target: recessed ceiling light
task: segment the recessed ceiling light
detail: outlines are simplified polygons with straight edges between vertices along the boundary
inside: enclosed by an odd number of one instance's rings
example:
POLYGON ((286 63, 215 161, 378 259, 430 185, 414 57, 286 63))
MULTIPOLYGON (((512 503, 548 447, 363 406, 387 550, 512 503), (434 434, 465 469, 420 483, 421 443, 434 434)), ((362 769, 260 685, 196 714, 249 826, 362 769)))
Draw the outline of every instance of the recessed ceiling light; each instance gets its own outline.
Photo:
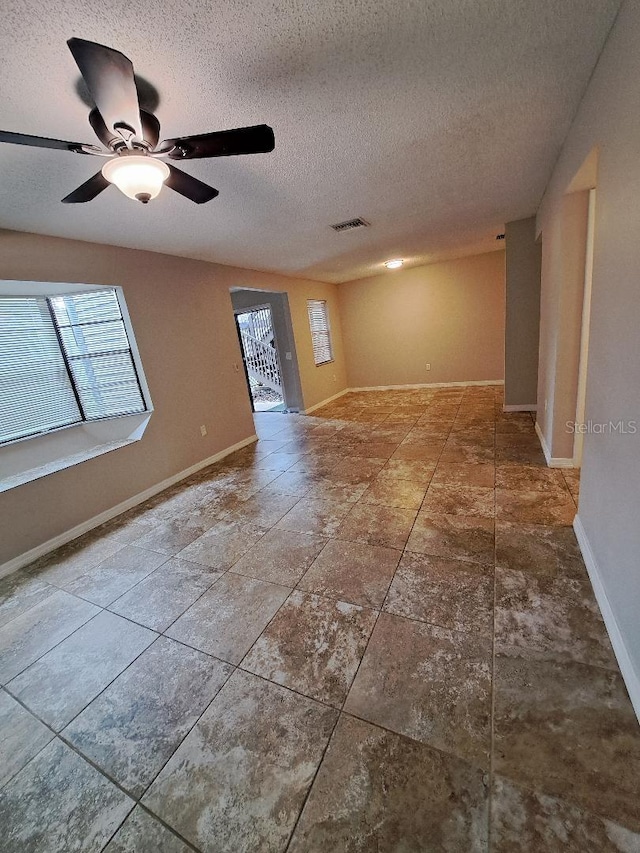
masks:
POLYGON ((385 262, 384 264, 387 269, 396 269, 401 268, 404 262, 403 259, 392 259, 385 262))

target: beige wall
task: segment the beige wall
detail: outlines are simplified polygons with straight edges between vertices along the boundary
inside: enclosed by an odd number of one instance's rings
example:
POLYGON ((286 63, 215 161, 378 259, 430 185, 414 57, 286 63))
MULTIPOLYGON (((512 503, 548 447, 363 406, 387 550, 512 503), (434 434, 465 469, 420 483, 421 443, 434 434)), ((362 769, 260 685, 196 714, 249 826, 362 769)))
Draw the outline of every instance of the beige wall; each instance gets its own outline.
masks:
POLYGON ((481 255, 398 271, 390 271, 378 276, 341 284, 339 288, 340 308, 345 342, 349 387, 357 387, 503 379, 504 373, 504 317, 505 307, 504 254, 502 250, 481 255), (425 363, 431 363, 431 371, 426 370, 425 363))
MULTIPOLYGON (((545 241, 563 219, 564 193, 595 146, 599 146, 591 318, 586 399, 586 419, 598 423, 640 420, 640 66, 637 53, 640 42, 640 3, 624 2, 566 140, 543 199, 537 222, 545 241)), ((612 431, 585 435, 580 495, 578 531, 582 529, 594 559, 592 569, 598 595, 629 689, 640 714, 640 481, 640 433, 622 435, 612 431)), ((548 371, 554 354, 547 342, 541 352, 541 364, 548 371)))
POLYGON ((536 240, 535 216, 530 218, 507 223, 505 230, 506 270, 505 382, 504 401, 507 408, 519 407, 530 410, 535 407, 537 397, 541 272, 541 245, 536 240))
POLYGON ((244 373, 233 368, 241 359, 228 288, 235 286, 256 287, 288 292, 305 407, 311 406, 345 388, 346 376, 335 286, 287 278, 164 255, 5 231, 0 232, 0 279, 58 281, 122 285, 155 409, 142 441, 0 494, 0 565, 253 434, 253 426, 244 373), (331 313, 336 360, 333 364, 315 368, 306 308, 306 298, 327 299, 331 313), (209 435, 201 438, 199 425, 206 424, 209 435))

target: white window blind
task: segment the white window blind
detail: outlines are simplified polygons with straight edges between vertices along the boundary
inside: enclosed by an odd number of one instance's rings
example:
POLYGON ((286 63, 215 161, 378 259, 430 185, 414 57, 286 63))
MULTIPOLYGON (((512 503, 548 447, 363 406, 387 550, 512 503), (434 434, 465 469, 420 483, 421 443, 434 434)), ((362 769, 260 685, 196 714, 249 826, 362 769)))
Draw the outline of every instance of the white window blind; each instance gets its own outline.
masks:
POLYGON ((115 291, 109 290, 53 297, 50 301, 73 382, 86 420, 130 414, 144 411, 145 407, 126 331, 115 291))
POLYGON ((0 443, 79 422, 146 411, 145 405, 115 289, 49 297, 0 297, 0 443))
POLYGON ((0 441, 7 441, 67 425, 81 420, 81 415, 58 341, 46 298, 41 297, 0 299, 0 441))
POLYGON ((321 300, 308 300, 308 313, 313 347, 314 359, 316 366, 332 361, 333 357, 329 321, 327 303, 321 300))

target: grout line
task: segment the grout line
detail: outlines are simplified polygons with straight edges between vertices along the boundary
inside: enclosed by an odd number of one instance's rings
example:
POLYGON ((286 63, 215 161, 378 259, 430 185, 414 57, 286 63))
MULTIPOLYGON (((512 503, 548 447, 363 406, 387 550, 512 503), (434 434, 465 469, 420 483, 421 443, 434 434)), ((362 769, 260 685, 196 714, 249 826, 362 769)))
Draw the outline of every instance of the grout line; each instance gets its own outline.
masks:
MULTIPOLYGON (((63 743, 101 775, 106 778, 111 782, 124 794, 135 803, 135 798, 118 781, 114 779, 105 771, 96 764, 92 759, 85 755, 70 741, 62 735, 62 731, 58 732, 48 723, 40 717, 23 702, 20 698, 9 691, 5 687, 5 691, 32 716, 44 725, 53 735, 52 739, 33 756, 11 777, 11 781, 29 765, 34 761, 37 756, 53 742, 57 740, 63 743)), ((4 787, 10 783, 6 782, 4 787)))
MULTIPOLYGON (((140 802, 160 773, 200 720, 237 668, 235 665, 179 641, 167 638, 162 634, 158 634, 151 643, 144 649, 101 690, 87 702, 79 712, 66 723, 60 731, 56 730, 23 702, 18 696, 14 694, 5 686, 5 691, 31 715, 37 719, 57 738, 113 784, 134 802, 134 809, 137 804, 151 814, 176 835, 186 842, 191 849, 198 850, 194 846, 140 802), (198 652, 204 654, 225 665, 230 666, 231 670, 202 712, 159 769, 139 797, 133 794, 64 735, 66 728, 82 714, 87 708, 110 688, 118 678, 122 675, 146 652, 162 637, 198 652)), ((12 780, 53 741, 49 741, 46 745, 33 756, 4 784, 6 785, 12 780)), ((114 833, 114 836, 132 812, 133 807, 114 833)), ((133 620, 127 620, 137 625, 133 620)))
MULTIPOLYGON (((454 430, 456 421, 465 409, 465 398, 473 404, 473 396, 471 395, 469 397, 466 389, 462 391, 459 402, 455 405, 455 413, 451 419, 450 426, 442 443, 442 448, 433 467, 425 492, 418 510, 410 510, 416 513, 408 535, 401 549, 392 549, 399 552, 399 558, 379 608, 362 605, 355 602, 348 602, 366 610, 370 610, 376 614, 376 617, 366 642, 363 652, 345 693, 345 697, 339 708, 315 697, 303 693, 283 684, 279 683, 242 667, 243 662, 281 610, 287 604, 293 592, 298 591, 319 596, 321 598, 331 602, 342 601, 325 593, 309 593, 307 590, 302 590, 299 585, 308 572, 323 552, 330 541, 342 541, 335 535, 327 536, 324 534, 298 532, 298 531, 289 531, 297 536, 316 536, 327 539, 321 549, 305 572, 296 582, 292 589, 288 584, 281 584, 271 581, 264 580, 263 578, 253 578, 253 576, 234 571, 234 568, 248 554, 259 548, 264 536, 272 530, 284 530, 276 525, 288 514, 286 512, 276 523, 265 528, 264 525, 258 525, 259 527, 264 527, 264 531, 257 542, 238 557, 239 558, 226 569, 212 569, 212 567, 203 567, 221 573, 212 581, 212 583, 192 602, 149 645, 120 672, 66 724, 62 731, 100 696, 162 636, 167 636, 166 633, 181 616, 197 603, 207 593, 215 586, 218 581, 227 574, 232 574, 239 577, 248 577, 265 583, 285 587, 289 593, 251 645, 239 664, 235 664, 222 660, 216 656, 176 639, 171 637, 169 639, 214 659, 220 661, 226 665, 232 667, 227 679, 226 679, 186 734, 181 740, 153 778, 153 779, 138 798, 134 797, 115 780, 112 780, 110 776, 63 737, 62 732, 57 732, 42 720, 41 721, 52 732, 54 738, 58 738, 86 761, 104 776, 111 781, 139 805, 150 814, 154 815, 154 818, 157 819, 175 835, 180 838, 182 837, 172 828, 139 801, 148 792, 149 788, 158 777, 166 765, 184 742, 236 671, 246 672, 282 689, 285 689, 296 695, 337 711, 336 719, 287 842, 288 848, 292 840, 308 799, 311 795, 318 774, 322 766, 329 746, 331 744, 337 725, 343 714, 350 713, 344 710, 350 693, 368 651, 373 635, 375 633, 380 616, 387 602, 389 592, 396 577, 401 563, 406 553, 414 554, 406 549, 410 536, 414 528, 420 512, 423 511, 425 501, 438 465, 444 452, 448 439, 457 432, 465 432, 465 430, 454 430)), ((490 819, 492 784, 493 783, 493 762, 494 762, 495 648, 496 648, 496 637, 495 637, 495 606, 496 606, 496 596, 495 564, 496 564, 496 543, 494 538, 493 586, 492 679, 491 679, 491 727, 490 727, 490 754, 489 754, 490 769, 489 769, 489 844, 491 844, 491 820, 490 819)), ((185 559, 180 556, 181 552, 173 555, 166 555, 166 560, 143 578, 142 578, 105 608, 92 602, 90 603, 99 608, 97 612, 57 643, 24 668, 27 669, 103 612, 114 612, 108 609, 124 596, 136 589, 144 581, 147 580, 163 567, 172 559, 185 559)), ((363 445, 377 429, 383 429, 386 417, 380 421, 364 419, 361 421, 353 421, 353 426, 368 432, 369 438, 364 436, 364 432, 345 436, 346 441, 343 444, 353 441, 363 445)), ((285 473, 298 473, 292 472, 289 467, 286 471, 270 472, 274 473, 274 477, 242 501, 242 504, 263 492, 266 494, 269 486, 285 473)), ((393 735, 413 741, 413 738, 360 717, 357 714, 349 714, 357 719, 361 719, 368 724, 389 732, 393 735)), ((373 481, 370 479, 366 481, 367 487, 357 501, 349 502, 351 505, 341 520, 342 523, 358 504, 363 504, 362 498, 373 481)), ((465 758, 449 751, 441 750, 429 744, 424 744, 422 741, 416 741, 427 748, 441 752, 447 756, 455 755, 460 760, 464 761, 471 766, 477 766, 465 758)), ((35 714, 17 697, 13 695, 8 687, 3 689, 33 716, 37 719, 41 719, 35 714)), ((199 476, 195 475, 184 483, 185 490, 191 486, 203 485, 203 481, 196 479, 199 476)), ((58 587, 49 581, 43 581, 49 584, 54 590, 60 589, 66 593, 80 600, 86 601, 80 596, 75 593, 72 593, 63 587, 58 587)), ((286 428, 279 432, 286 433, 289 441, 295 441, 295 439, 305 435, 304 431, 298 433, 289 433, 286 428)), ((416 619, 412 617, 402 616, 398 614, 391 614, 420 624, 436 625, 425 620, 416 619)), ((300 455, 303 457, 308 455, 311 460, 317 458, 313 447, 301 451, 300 455)), ((404 437, 405 439, 414 428, 417 429, 417 422, 423 415, 420 415, 415 422, 413 422, 404 437)), ((493 447, 494 447, 494 472, 495 472, 495 453, 498 439, 494 428, 493 447)), ((338 471, 343 461, 337 462, 329 468, 329 472, 338 471)), ((292 495, 297 500, 291 509, 294 509, 306 496, 292 495)), ((459 561, 464 564, 469 562, 471 566, 481 566, 483 569, 488 566, 470 561, 459 561)), ((495 486, 496 486, 494 473, 494 518, 493 519, 495 532, 495 511, 496 511, 495 486)), ((406 461, 420 461, 425 466, 433 464, 432 460, 406 460, 406 461)), ((114 614, 136 625, 142 624, 119 614, 114 614)), ((102 562, 108 560, 111 554, 86 573, 89 574, 101 565, 102 562)), ((137 546, 137 539, 132 542, 123 542, 122 545, 137 546)), ((382 467, 375 476, 379 476, 380 472, 390 461, 385 459, 382 467)), ((246 524, 256 526, 256 523, 249 519, 244 519, 246 524)), ((248 470, 256 470, 260 474, 268 469, 250 468, 248 470)), ((236 469, 231 469, 231 472, 247 470, 244 466, 236 469)), ((151 521, 154 526, 163 523, 162 520, 151 521)), ((381 438, 381 443, 397 444, 395 441, 385 441, 381 438)), ((426 411, 435 397, 432 398, 424 407, 426 411)), ((43 751, 41 750, 24 765, 25 766, 43 751)), ((197 849, 188 841, 184 840, 185 842, 192 849, 197 849)), ((343 428, 351 424, 351 421, 346 421, 343 428)), ((441 436, 434 437, 435 441, 441 441, 441 436)), ((376 505, 366 504, 366 507, 375 508, 376 505)), ((339 437, 335 438, 336 447, 339 443, 339 437)), ((356 457, 363 462, 367 457, 356 457)), ((148 630, 156 632, 145 625, 142 626, 148 630)), ((197 566, 203 565, 193 561, 190 561, 197 566)), ((495 424, 495 404, 494 404, 494 424, 495 424)), ((51 742, 41 749, 45 749, 51 742)), ((153 549, 140 549, 152 551, 153 549)), ((320 425, 314 425, 313 429, 320 425)), ((470 424, 469 429, 474 427, 470 424)), ((16 678, 19 673, 12 677, 16 678)), ((10 778, 14 779, 16 774, 10 778)), ((316 476, 312 473, 309 476, 316 476)), ((23 768, 17 771, 18 774, 23 768)), ((120 830, 117 829, 114 835, 120 830)), ((366 406, 362 408, 366 411, 366 406)), ((292 468, 296 463, 292 463, 292 468)), ((238 521, 243 521, 242 519, 237 519, 238 521)), ((467 632, 457 632, 466 634, 467 632)), ((206 494, 203 500, 206 500, 206 494)), ((357 543, 366 545, 366 543, 357 543)), ((310 487, 310 491, 314 486, 310 487)), ((205 531, 204 536, 208 531, 205 531)), ((566 477, 564 478, 566 484, 566 477)), ((399 509, 406 509, 406 508, 399 508, 399 509)), ((219 520, 212 527, 217 524, 219 520)))
MULTIPOLYGON (((9 693, 8 686, 11 682, 44 657, 50 652, 55 649, 102 613, 106 609, 78 597, 71 593, 67 593, 85 604, 90 604, 95 607, 99 607, 98 612, 91 615, 84 621, 63 638, 47 649, 26 665, 18 672, 12 675, 10 679, 0 685, 9 693)), ((26 613, 34 608, 29 608, 26 613)), ((66 592, 66 590, 57 590, 59 591, 66 592)))
POLYGON ((372 628, 367 639, 363 652, 357 665, 354 673, 349 683, 345 693, 345 697, 341 705, 340 710, 341 714, 343 712, 346 704, 363 662, 366 656, 372 638, 377 626, 382 611, 381 609, 376 612, 376 617, 372 628))
POLYGON ((166 829, 170 831, 172 835, 176 837, 191 850, 195 851, 195 853, 201 853, 200 848, 198 848, 181 834, 161 817, 152 811, 143 802, 138 802, 136 806, 150 816, 159 823, 166 829))
MULTIPOLYGON (((488 853, 491 853, 493 842, 493 822, 492 817, 493 799, 495 731, 495 659, 496 637, 496 611, 497 589, 497 538, 495 532, 495 519, 497 512, 496 497, 497 493, 494 487, 494 556, 493 579, 493 603, 492 614, 493 622, 491 668, 491 693, 490 716, 490 738, 489 771, 488 810, 488 824, 487 829, 488 853)), ((494 435, 494 459, 496 450, 496 439, 494 435)))
MULTIPOLYGON (((151 787, 158 778, 164 769, 189 736, 194 730, 204 715, 217 698, 237 669, 236 665, 231 665, 231 670, 196 719, 193 724, 179 741, 139 796, 136 798, 136 802, 140 803, 142 799, 148 792, 151 787)), ((147 811, 151 811, 147 806, 147 811)), ((230 665, 225 662, 226 666, 230 665)))
POLYGON ((326 755, 338 724, 342 716, 342 711, 338 710, 334 724, 326 743, 310 784, 308 788, 288 838, 284 849, 284 853, 288 851, 298 825, 300 821, 306 805, 310 797, 317 777, 323 764, 326 755))
MULTIPOLYGON (((482 772, 484 774, 488 773, 487 768, 458 753, 415 738, 408 734, 387 727, 382 724, 363 717, 352 711, 342 710, 341 715, 351 717, 391 735, 418 745, 426 750, 431 750, 450 759, 452 758, 465 764, 469 767, 482 772)), ((459 853, 467 853, 466 850, 459 853)))
MULTIPOLYGON (((304 809, 313 789, 315 781, 322 765, 335 731, 344 711, 344 708, 363 661, 365 657, 370 643, 382 611, 383 601, 380 610, 376 611, 376 617, 358 664, 345 692, 345 697, 339 709, 333 728, 319 762, 310 785, 298 814, 290 835, 285 849, 285 853, 289 847, 303 813, 304 809)), ((397 567, 389 584, 390 586, 397 570, 397 567)))
POLYGON ((57 736, 57 732, 52 729, 50 725, 43 720, 23 703, 23 701, 4 686, 0 688, 0 694, 4 692, 20 706, 31 716, 35 718, 51 732, 52 738, 45 744, 18 769, 0 785, 0 791, 7 787, 31 762, 41 754, 43 750, 47 748, 57 736))
MULTIPOLYGON (((123 598, 135 589, 140 584, 137 584, 121 596, 113 601, 105 608, 108 612, 132 623, 148 629, 162 635, 192 606, 219 581, 226 572, 222 570, 211 570, 219 573, 216 578, 192 601, 167 625, 163 629, 154 628, 132 617, 111 609, 116 604, 123 598)), ((208 568, 195 563, 193 563, 194 567, 208 568)))
MULTIPOLYGON (((144 552, 160 556, 165 556, 165 560, 153 569, 146 575, 137 581, 130 587, 106 605, 97 604, 95 601, 84 596, 77 591, 71 591, 67 587, 57 584, 53 581, 45 581, 57 589, 93 605, 106 609, 117 600, 125 595, 167 564, 170 560, 174 558, 153 550, 138 547, 138 549, 144 552)), ((90 582, 94 573, 101 569, 102 564, 120 552, 116 552, 116 554, 112 555, 82 574, 70 580, 65 582, 72 585, 85 576, 90 582)))
POLYGON ((245 670, 241 665, 251 652, 259 640, 266 631, 289 600, 294 591, 294 588, 286 587, 289 591, 287 595, 255 639, 247 651, 243 656, 237 666, 247 672, 250 670, 245 670))
MULTIPOLYGON (((480 642, 492 639, 490 630, 480 630, 476 629, 470 630, 460 630, 434 622, 410 616, 392 611, 384 610, 384 613, 398 619, 413 623, 417 625, 423 625, 463 637, 476 637, 480 642)), ((451 562, 457 562, 452 560, 451 562)))
MULTIPOLYGON (((175 835, 185 842, 191 849, 198 850, 195 846, 144 804, 141 801, 164 768, 199 722, 210 706, 216 699, 236 670, 236 666, 211 655, 207 655, 231 668, 231 670, 192 725, 181 739, 144 789, 138 796, 134 794, 122 785, 119 781, 87 755, 67 737, 63 736, 65 729, 94 701, 101 695, 154 644, 163 636, 160 635, 133 661, 95 697, 59 732, 54 732, 56 737, 120 790, 135 803, 133 807, 139 806, 155 818, 175 835)), ((207 654, 201 650, 194 649, 202 654, 207 654)), ((126 820, 133 809, 128 814, 126 820)), ((121 824, 116 832, 121 828, 121 824)))
POLYGON ((104 851, 122 828, 126 822, 132 814, 135 809, 135 803, 134 805, 116 827, 112 834, 108 838, 105 844, 101 846, 101 851, 104 851))
MULTIPOLYGON (((347 690, 335 725, 324 752, 306 796, 295 823, 287 846, 287 850, 300 820, 306 804, 311 794, 315 780, 323 763, 325 756, 339 720, 345 712, 345 706, 352 688, 356 680, 361 667, 364 661, 370 644, 388 596, 391 587, 395 578, 401 562, 406 550, 406 545, 425 498, 423 498, 421 505, 416 512, 415 518, 400 554, 400 556, 386 590, 382 603, 376 613, 376 619, 368 638, 363 652, 347 690)), ((425 492, 425 497, 432 479, 439 460, 444 450, 446 439, 443 443, 443 448, 440 453, 437 460, 425 492)), ((398 735, 397 731, 391 733, 398 735)))
POLYGON ((323 699, 302 692, 290 686, 274 680, 248 669, 239 664, 234 668, 246 674, 293 694, 296 696, 320 705, 339 714, 341 711, 341 707, 330 703, 323 699))
MULTIPOLYGON (((122 675, 126 671, 149 649, 153 646, 162 635, 157 632, 151 632, 156 635, 148 645, 119 672, 84 705, 72 718, 67 721, 59 731, 54 729, 52 725, 42 718, 31 708, 16 694, 11 691, 9 685, 5 685, 4 689, 31 714, 54 732, 59 738, 62 732, 74 721, 122 675)), ((145 627, 133 622, 138 627, 145 627)), ((95 614, 94 619, 101 614, 95 614)), ((106 611, 103 609, 101 613, 106 611)))

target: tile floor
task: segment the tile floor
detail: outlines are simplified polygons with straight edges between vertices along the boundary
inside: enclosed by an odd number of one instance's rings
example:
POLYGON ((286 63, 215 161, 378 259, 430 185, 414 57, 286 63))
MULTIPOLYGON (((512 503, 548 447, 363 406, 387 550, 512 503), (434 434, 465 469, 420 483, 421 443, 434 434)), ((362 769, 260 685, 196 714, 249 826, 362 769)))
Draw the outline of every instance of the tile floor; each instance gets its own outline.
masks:
POLYGON ((426 853, 640 851, 640 731, 616 664, 572 530, 579 479, 573 472, 546 469, 529 414, 503 415, 499 388, 472 387, 351 394, 309 417, 257 413, 258 442, 0 583, 0 817, 3 851, 102 851, 109 853, 185 853, 192 850, 232 853, 426 853))

